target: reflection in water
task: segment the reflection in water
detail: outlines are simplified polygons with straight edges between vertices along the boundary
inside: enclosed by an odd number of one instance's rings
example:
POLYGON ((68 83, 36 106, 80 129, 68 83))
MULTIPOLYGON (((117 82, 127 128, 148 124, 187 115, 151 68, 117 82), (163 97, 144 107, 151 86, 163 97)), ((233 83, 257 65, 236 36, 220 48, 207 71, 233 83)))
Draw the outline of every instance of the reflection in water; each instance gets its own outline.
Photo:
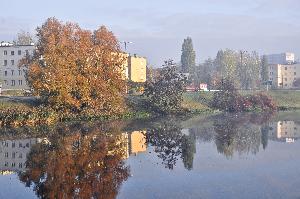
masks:
POLYGON ((17 172, 24 171, 26 166, 26 157, 28 153, 29 153, 32 146, 41 141, 40 140, 40 139, 33 138, 31 139, 7 140, 1 142, 0 145, 0 166, 1 174, 10 174, 14 172, 17 172))
POLYGON ((273 140, 276 140, 286 142, 293 142, 298 139, 300 138, 300 124, 293 121, 279 121, 277 122, 273 122, 269 125, 269 129, 268 130, 270 134, 270 138, 273 140))
POLYGON ((124 165, 123 157, 126 152, 125 149, 122 134, 105 134, 97 129, 89 130, 83 133, 80 130, 69 132, 73 134, 66 136, 61 136, 56 134, 48 138, 49 142, 44 142, 36 144, 32 149, 28 155, 26 172, 19 173, 19 179, 28 186, 33 185, 37 196, 41 198, 115 198, 122 182, 128 178, 129 174, 129 168, 124 165))
POLYGON ((155 152, 158 153, 158 157, 161 158, 166 168, 173 169, 179 157, 182 159, 185 167, 190 170, 193 166, 193 162, 194 154, 196 151, 195 142, 196 140, 194 134, 190 132, 186 133, 182 133, 182 129, 179 123, 175 120, 169 119, 158 124, 154 126, 147 131, 147 142, 155 147, 155 152))
POLYGON ((300 136, 300 124, 293 121, 287 121, 269 122, 266 115, 260 115, 232 115, 212 117, 208 120, 195 122, 187 128, 182 127, 183 123, 175 118, 168 118, 162 121, 149 123, 141 128, 125 132, 115 128, 78 125, 62 125, 51 130, 46 138, 41 139, 37 138, 0 141, 0 164, 1 174, 9 174, 13 172, 17 172, 20 180, 27 186, 32 187, 39 198, 115 198, 122 183, 129 178, 129 168, 125 164, 125 160, 130 157, 146 151, 149 143, 153 147, 154 151, 164 166, 169 169, 174 169, 178 161, 182 161, 185 169, 192 170, 196 151, 196 142, 214 143, 216 150, 227 158, 231 158, 236 154, 240 155, 247 154, 257 154, 261 148, 266 149, 268 145, 268 140, 290 142, 297 140, 300 136))

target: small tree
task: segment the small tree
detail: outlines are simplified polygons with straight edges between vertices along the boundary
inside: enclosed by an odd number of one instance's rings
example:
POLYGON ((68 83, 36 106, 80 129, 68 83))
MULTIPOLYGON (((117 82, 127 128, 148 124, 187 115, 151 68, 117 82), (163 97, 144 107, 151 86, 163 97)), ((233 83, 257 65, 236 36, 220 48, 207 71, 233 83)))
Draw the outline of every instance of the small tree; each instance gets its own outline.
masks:
POLYGON ((15 44, 20 45, 31 45, 29 44, 33 43, 34 39, 33 41, 33 37, 29 32, 25 32, 24 30, 22 30, 17 34, 17 38, 14 42, 15 44))
POLYGON ((176 72, 176 67, 171 60, 165 62, 165 66, 162 70, 158 79, 154 82, 147 82, 146 84, 145 91, 144 95, 148 98, 149 105, 154 109, 154 111, 158 112, 162 114, 168 114, 177 112, 181 110, 181 104, 183 100, 183 93, 185 89, 186 83, 186 78, 182 75, 176 72))

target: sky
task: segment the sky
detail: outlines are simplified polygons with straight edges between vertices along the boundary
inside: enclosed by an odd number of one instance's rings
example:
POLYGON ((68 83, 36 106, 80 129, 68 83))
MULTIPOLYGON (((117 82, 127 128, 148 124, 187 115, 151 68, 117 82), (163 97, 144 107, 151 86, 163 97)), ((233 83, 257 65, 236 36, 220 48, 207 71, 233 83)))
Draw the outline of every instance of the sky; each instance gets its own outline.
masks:
POLYGON ((164 60, 172 59, 180 63, 181 47, 184 38, 189 36, 193 39, 193 43, 196 54, 197 64, 210 57, 214 58, 218 50, 227 48, 237 50, 257 51, 261 54, 266 54, 286 52, 294 52, 297 58, 300 58, 300 0, 126 0, 83 0, 47 0, 1 0, 0 25, 0 41, 12 41, 20 30, 28 31, 34 34, 36 27, 41 25, 48 17, 55 17, 64 22, 69 21, 78 23, 81 27, 93 30, 102 25, 107 26, 117 37, 121 41, 130 41, 127 52, 147 57, 149 65, 156 67, 162 66, 164 60))

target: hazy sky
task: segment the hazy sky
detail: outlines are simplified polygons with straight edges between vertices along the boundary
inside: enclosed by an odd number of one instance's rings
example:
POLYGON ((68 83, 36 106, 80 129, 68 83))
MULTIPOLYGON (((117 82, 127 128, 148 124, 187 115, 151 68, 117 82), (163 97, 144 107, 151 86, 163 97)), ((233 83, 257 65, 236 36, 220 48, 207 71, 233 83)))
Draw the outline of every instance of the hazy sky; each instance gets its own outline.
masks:
POLYGON ((48 18, 54 16, 60 20, 78 22, 83 28, 94 29, 101 25, 107 25, 121 41, 131 41, 127 51, 147 57, 150 63, 155 66, 160 66, 164 60, 170 58, 179 61, 180 59, 182 40, 188 36, 192 37, 197 58, 197 62, 201 62, 209 57, 214 57, 219 49, 231 48, 236 50, 243 49, 250 51, 255 50, 261 53, 276 53, 288 51, 296 53, 296 57, 300 57, 300 0, 126 0, 86 0, 82 1, 70 0, 1 0, 0 23, 0 40, 12 40, 20 29, 32 32, 48 18))

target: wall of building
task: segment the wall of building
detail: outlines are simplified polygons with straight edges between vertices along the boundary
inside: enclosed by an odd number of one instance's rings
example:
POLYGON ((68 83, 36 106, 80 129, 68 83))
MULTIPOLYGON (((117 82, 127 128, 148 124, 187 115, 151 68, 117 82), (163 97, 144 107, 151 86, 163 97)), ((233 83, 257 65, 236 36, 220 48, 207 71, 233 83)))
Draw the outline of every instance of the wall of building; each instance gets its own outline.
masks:
POLYGON ((128 61, 128 72, 129 80, 135 82, 146 82, 146 70, 147 62, 146 58, 142 57, 134 56, 129 56, 128 61))
POLYGON ((289 89, 294 88, 294 81, 298 78, 300 78, 300 64, 283 65, 279 64, 271 64, 273 65, 269 65, 269 80, 272 81, 272 84, 274 88, 283 89, 289 89))
POLYGON ((19 67, 19 63, 21 59, 25 57, 26 54, 33 54, 34 49, 34 45, 26 45, 22 46, 12 45, 7 45, 2 43, 0 46, 0 84, 2 84, 2 89, 5 90, 14 90, 27 89, 29 88, 25 77, 26 72, 26 68, 24 67, 19 67))

